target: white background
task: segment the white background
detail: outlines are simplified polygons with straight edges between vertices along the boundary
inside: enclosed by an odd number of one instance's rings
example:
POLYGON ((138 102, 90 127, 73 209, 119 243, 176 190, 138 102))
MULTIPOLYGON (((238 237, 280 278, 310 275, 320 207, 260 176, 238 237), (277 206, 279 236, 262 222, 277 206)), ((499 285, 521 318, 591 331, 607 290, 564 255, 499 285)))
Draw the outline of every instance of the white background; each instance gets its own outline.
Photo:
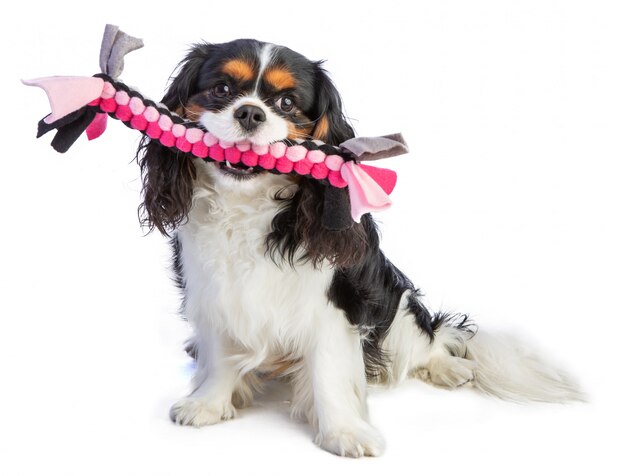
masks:
POLYGON ((625 274, 624 176, 626 109, 626 2, 561 0, 459 1, 366 2, 146 2, 145 8, 136 2, 15 2, 2 14, 2 113, 0 292, 0 475, 97 475, 352 474, 617 474, 623 449, 624 294, 625 274), (49 148, 50 136, 35 141, 36 122, 49 111, 43 92, 21 86, 17 79, 59 74, 90 75, 98 71, 98 52, 103 26, 108 21, 145 40, 146 48, 127 56, 123 79, 158 100, 170 73, 190 43, 203 39, 215 43, 246 36, 287 45, 313 59, 325 58, 359 135, 404 132, 412 154, 387 161, 400 176, 393 209, 380 215, 386 252, 426 293, 428 306, 470 312, 483 328, 514 330, 527 336, 577 376, 590 396, 591 404, 522 406, 493 400, 469 391, 447 392, 413 381, 390 391, 373 390, 369 397, 372 419, 387 438, 388 452, 379 459, 343 460, 315 448, 308 426, 288 420, 288 410, 277 390, 232 422, 198 430, 176 427, 167 420, 168 406, 187 391, 190 364, 181 350, 187 327, 177 316, 178 297, 170 279, 168 242, 157 234, 143 236, 136 217, 140 186, 137 165, 131 162, 139 135, 112 121, 106 134, 93 144, 83 138, 64 156, 49 148))

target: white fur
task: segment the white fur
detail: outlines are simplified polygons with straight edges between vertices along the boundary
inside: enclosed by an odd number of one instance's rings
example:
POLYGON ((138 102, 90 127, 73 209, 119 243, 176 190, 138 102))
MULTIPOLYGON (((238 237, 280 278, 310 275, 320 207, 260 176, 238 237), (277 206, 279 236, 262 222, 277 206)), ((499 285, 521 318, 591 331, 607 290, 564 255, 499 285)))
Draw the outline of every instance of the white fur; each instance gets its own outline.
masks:
POLYGON ((463 331, 451 326, 442 326, 437 332, 433 341, 419 329, 415 322, 415 316, 407 310, 407 292, 402 298, 398 312, 382 345, 385 352, 390 358, 389 372, 386 384, 397 384, 410 377, 416 376, 436 385, 452 388, 471 383, 474 379, 475 362, 459 356, 465 354, 465 346, 468 335, 463 331), (455 355, 450 354, 452 349, 455 355))
POLYGON ((259 54, 259 60, 260 62, 259 71, 255 85, 255 92, 259 93, 258 92, 259 85, 265 71, 271 62, 273 58, 274 52, 277 48, 276 45, 269 43, 265 43, 262 48, 259 54))
POLYGON ((279 190, 288 187, 283 193, 294 193, 289 177, 265 174, 248 181, 235 181, 213 165, 198 161, 196 165, 199 172, 189 219, 178 231, 186 288, 185 313, 194 329, 198 350, 195 389, 190 396, 176 403, 171 410, 172 418, 181 424, 198 425, 210 424, 234 417, 233 392, 246 393, 246 374, 285 358, 301 362, 295 370, 294 413, 306 416, 317 431, 316 442, 330 451, 347 456, 377 455, 383 451, 383 439, 367 421, 365 374, 359 333, 349 324, 342 311, 329 303, 326 293, 334 272, 329 265, 316 270, 310 265, 277 267, 266 254, 265 238, 279 205, 273 197, 279 190))
POLYGON ((493 334, 482 331, 467 343, 468 358, 475 360, 475 386, 481 391, 508 400, 523 402, 533 401, 562 403, 570 401, 585 401, 586 397, 573 378, 561 369, 550 362, 534 348, 513 335, 493 334))

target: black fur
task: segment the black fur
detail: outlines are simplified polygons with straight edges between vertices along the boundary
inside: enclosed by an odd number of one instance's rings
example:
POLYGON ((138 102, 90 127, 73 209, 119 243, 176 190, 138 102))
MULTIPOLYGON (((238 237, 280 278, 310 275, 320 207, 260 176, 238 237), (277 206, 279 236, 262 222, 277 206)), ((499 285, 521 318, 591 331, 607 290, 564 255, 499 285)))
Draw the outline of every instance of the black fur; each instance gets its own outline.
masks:
MULTIPOLYGON (((388 359, 381 345, 391 326, 397 313, 402 295, 407 291, 407 310, 413 314, 418 328, 433 341, 435 332, 443 325, 456 327, 474 334, 473 325, 466 315, 451 315, 443 313, 436 313, 432 315, 420 300, 421 293, 405 275, 387 259, 379 247, 379 239, 378 230, 370 214, 362 217, 363 226, 368 240, 368 249, 360 262, 352 266, 337 269, 328 292, 329 300, 343 310, 350 323, 358 327, 364 337, 363 346, 365 364, 368 379, 372 381, 385 380, 388 366, 388 359)), ((449 349, 452 355, 456 355, 453 351, 449 349)))
POLYGON ((429 312, 419 300, 419 292, 408 278, 388 260, 380 249, 378 230, 372 218, 369 214, 362 217, 363 227, 368 238, 368 246, 366 254, 360 262, 352 266, 341 268, 336 271, 328 293, 329 300, 343 310, 350 323, 359 327, 364 337, 363 348, 367 375, 370 380, 384 380, 388 361, 381 345, 390 328, 397 313, 402 295, 409 290, 409 309, 415 316, 416 323, 423 332, 432 338, 434 333, 433 320, 429 312))
POLYGON ((347 120, 343 112, 342 100, 336 88, 326 72, 321 66, 324 62, 315 62, 315 82, 316 100, 311 111, 307 115, 317 120, 325 115, 329 125, 328 133, 318 138, 329 144, 337 146, 349 139, 355 137, 355 132, 347 120))
MULTIPOLYGON (((172 269, 174 274, 173 278, 176 285, 179 290, 184 293, 186 282, 184 276, 182 261, 182 245, 179 240, 176 236, 171 239, 170 244, 172 251, 172 269)), ((181 311, 184 310, 185 303, 183 301, 181 311)))
MULTIPOLYGON (((271 226, 271 230, 266 239, 268 254, 278 265, 283 260, 293 266, 296 262, 300 263, 311 262, 313 266, 319 266, 325 259, 338 266, 347 266, 361 261, 369 245, 367 236, 362 225, 354 223, 348 228, 339 230, 331 230, 323 226, 323 214, 325 186, 316 180, 304 178, 300 180, 298 191, 292 198, 282 199, 279 193, 276 197, 277 200, 284 200, 285 204, 281 211, 274 217, 271 226)), ((345 188, 338 193, 347 193, 345 188)))
MULTIPOLYGON (((143 182, 143 201, 139 208, 140 222, 151 231, 156 228, 166 236, 186 220, 191 204, 193 185, 196 173, 191 157, 187 154, 170 149, 144 135, 137 152, 137 157, 141 170, 143 182)), ((213 51, 211 45, 203 44, 195 46, 178 66, 178 70, 161 102, 171 110, 176 111, 185 105, 189 98, 199 91, 198 78, 201 70, 213 51)))
MULTIPOLYGON (((182 260, 182 245, 179 239, 175 236, 170 240, 170 244, 172 251, 172 263, 173 279, 175 284, 180 291, 182 297, 180 309, 180 314, 184 320, 187 320, 185 313, 186 299, 186 295, 185 291, 186 281, 184 275, 182 260)), ((197 359, 197 343, 192 339, 188 339, 185 344, 185 352, 193 359, 197 359)))

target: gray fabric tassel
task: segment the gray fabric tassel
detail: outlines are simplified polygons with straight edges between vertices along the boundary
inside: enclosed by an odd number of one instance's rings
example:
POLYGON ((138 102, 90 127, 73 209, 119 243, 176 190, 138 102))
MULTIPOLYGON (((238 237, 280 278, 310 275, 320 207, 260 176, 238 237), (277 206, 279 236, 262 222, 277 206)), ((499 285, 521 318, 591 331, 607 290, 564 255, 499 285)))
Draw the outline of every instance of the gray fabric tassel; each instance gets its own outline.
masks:
POLYGON ((369 161, 382 159, 408 153, 409 150, 405 141, 400 133, 377 137, 356 137, 343 142, 340 146, 353 154, 357 161, 369 161))
POLYGON ((121 31, 118 26, 107 24, 105 30, 102 41, 100 55, 100 65, 101 71, 114 79, 118 78, 122 72, 124 65, 124 56, 128 53, 144 46, 142 39, 135 38, 121 31))

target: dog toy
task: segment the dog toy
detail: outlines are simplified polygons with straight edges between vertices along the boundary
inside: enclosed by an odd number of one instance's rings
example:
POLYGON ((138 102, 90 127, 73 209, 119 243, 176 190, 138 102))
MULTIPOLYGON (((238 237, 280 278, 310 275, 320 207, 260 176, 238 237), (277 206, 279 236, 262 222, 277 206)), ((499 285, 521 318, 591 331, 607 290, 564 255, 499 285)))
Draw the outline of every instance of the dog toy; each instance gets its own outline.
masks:
POLYGON ((240 163, 258 170, 311 177, 328 184, 325 208, 333 211, 325 221, 331 229, 347 228, 345 207, 341 206, 345 194, 336 193, 338 189, 348 188, 350 218, 358 223, 363 214, 388 208, 392 204, 389 195, 395 186, 397 177, 394 171, 360 163, 398 155, 409 152, 400 134, 377 137, 359 137, 348 140, 336 147, 317 140, 286 140, 269 144, 234 143, 221 140, 197 123, 185 119, 160 104, 145 98, 137 91, 117 79, 123 69, 123 59, 126 54, 143 46, 142 40, 129 36, 113 25, 106 25, 100 55, 101 72, 92 77, 56 76, 22 81, 26 85, 40 87, 47 93, 52 112, 39 122, 37 137, 57 129, 51 145, 58 152, 65 153, 84 131, 89 140, 97 139, 107 128, 107 117, 121 120, 128 127, 139 131, 168 148, 200 158, 206 161, 240 163))

